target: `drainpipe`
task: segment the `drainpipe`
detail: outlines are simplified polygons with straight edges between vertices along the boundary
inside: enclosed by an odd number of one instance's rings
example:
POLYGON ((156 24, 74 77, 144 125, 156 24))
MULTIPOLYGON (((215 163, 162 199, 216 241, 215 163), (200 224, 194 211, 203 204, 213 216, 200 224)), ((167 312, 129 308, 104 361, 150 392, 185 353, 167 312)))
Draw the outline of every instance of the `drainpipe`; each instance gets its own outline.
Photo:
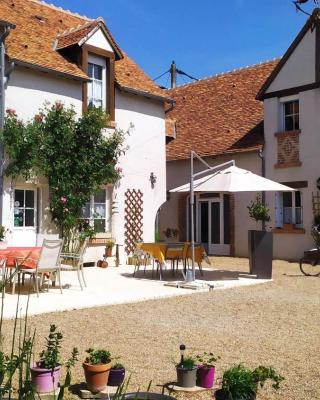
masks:
MULTIPOLYGON (((264 148, 259 151, 259 156, 261 159, 261 173, 262 177, 265 177, 266 173, 265 158, 265 153, 264 148)), ((265 207, 266 203, 266 195, 264 191, 260 193, 261 194, 262 203, 265 207)), ((264 220, 262 223, 262 230, 265 231, 266 229, 266 224, 264 220)))
MULTIPOLYGON (((5 86, 6 82, 5 69, 5 39, 9 34, 11 29, 15 29, 15 25, 2 21, 0 23, 2 30, 0 37, 0 130, 2 130, 4 126, 5 116, 5 86)), ((4 176, 3 172, 4 162, 4 149, 1 143, 0 145, 0 225, 2 225, 3 219, 3 186, 4 176)))

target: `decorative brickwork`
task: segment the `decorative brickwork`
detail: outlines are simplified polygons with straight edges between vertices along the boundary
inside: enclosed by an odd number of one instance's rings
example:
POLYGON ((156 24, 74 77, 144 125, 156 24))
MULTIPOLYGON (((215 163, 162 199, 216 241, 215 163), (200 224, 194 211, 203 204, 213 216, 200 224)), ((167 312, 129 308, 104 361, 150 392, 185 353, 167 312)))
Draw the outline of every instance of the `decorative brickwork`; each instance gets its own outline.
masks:
POLYGON ((278 153, 277 164, 274 166, 277 168, 285 168, 301 166, 299 155, 299 138, 301 131, 297 129, 296 131, 284 132, 279 132, 274 135, 277 137, 278 143, 278 153))
POLYGON ((137 242, 142 240, 143 232, 143 193, 139 190, 132 189, 128 189, 125 194, 125 250, 128 255, 134 251, 136 246, 137 242))

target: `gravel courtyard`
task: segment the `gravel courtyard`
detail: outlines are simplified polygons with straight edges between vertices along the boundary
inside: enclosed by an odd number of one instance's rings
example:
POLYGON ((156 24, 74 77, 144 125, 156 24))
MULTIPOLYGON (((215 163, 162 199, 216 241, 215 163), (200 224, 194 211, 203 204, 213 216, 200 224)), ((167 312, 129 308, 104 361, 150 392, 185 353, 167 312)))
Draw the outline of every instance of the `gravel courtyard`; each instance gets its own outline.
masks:
MULTIPOLYGON (((320 398, 320 278, 304 277, 300 272, 298 264, 276 261, 274 265, 274 282, 260 285, 235 288, 166 299, 40 315, 29 318, 29 327, 37 329, 36 353, 44 343, 42 337, 46 336, 50 323, 56 323, 64 334, 63 356, 66 357, 73 346, 78 346, 83 359, 86 347, 103 347, 109 349, 114 356, 120 357, 131 377, 130 389, 145 389, 151 379, 155 392, 161 389, 157 386, 175 379, 174 362, 179 360, 179 344, 184 343, 193 355, 205 351, 211 351, 222 357, 217 366, 217 374, 219 379, 224 368, 236 363, 243 362, 252 367, 262 364, 271 365, 285 377, 281 390, 274 395, 267 387, 257 398, 263 400, 281 399, 288 400, 315 400, 320 398)), ((247 259, 219 258, 213 258, 213 264, 225 270, 248 271, 247 259)), ((202 399, 212 399, 210 392, 194 395, 179 395, 178 398, 202 399)), ((79 361, 73 377, 74 382, 83 382, 82 367, 79 361)), ((5 340, 10 337, 13 321, 4 321, 5 340)), ((5 345, 9 348, 10 342, 5 345)))

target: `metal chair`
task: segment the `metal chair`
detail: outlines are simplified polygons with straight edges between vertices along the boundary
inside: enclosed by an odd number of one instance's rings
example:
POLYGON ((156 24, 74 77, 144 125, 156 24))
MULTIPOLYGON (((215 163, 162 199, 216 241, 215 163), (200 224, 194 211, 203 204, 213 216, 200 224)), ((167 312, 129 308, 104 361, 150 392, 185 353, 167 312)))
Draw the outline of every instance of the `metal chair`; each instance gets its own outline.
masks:
POLYGON ((61 271, 72 271, 77 272, 77 274, 81 290, 83 290, 83 285, 84 284, 85 288, 87 286, 85 280, 83 267, 84 261, 84 255, 88 245, 89 238, 86 238, 82 244, 81 246, 78 254, 74 253, 61 253, 60 257, 61 257, 62 260, 70 260, 72 265, 61 263, 61 271), (83 284, 81 282, 81 278, 82 276, 83 284))
MULTIPOLYGON (((32 260, 36 262, 36 268, 31 269, 23 267, 23 260, 21 265, 18 265, 18 259, 17 262, 17 270, 18 282, 20 282, 20 275, 24 279, 25 275, 29 275, 31 280, 33 279, 38 298, 39 296, 39 279, 42 286, 44 277, 48 278, 48 288, 49 286, 49 280, 55 282, 56 277, 58 278, 60 290, 61 294, 62 294, 61 274, 60 273, 61 269, 60 264, 60 256, 63 244, 63 239, 59 239, 53 240, 44 239, 43 243, 38 260, 32 260), (54 279, 51 277, 54 276, 54 279)), ((14 279, 12 293, 14 294, 15 281, 14 279)), ((33 259, 27 258, 28 262, 33 259)))
POLYGON ((142 250, 138 248, 136 248, 133 255, 134 265, 135 268, 134 269, 133 277, 135 277, 136 273, 139 272, 140 268, 140 267, 144 267, 144 276, 146 273, 146 269, 147 263, 150 257, 147 253, 142 250))
MULTIPOLYGON (((186 254, 187 254, 186 256, 185 271, 187 267, 187 265, 189 269, 189 259, 193 258, 192 257, 192 247, 190 243, 189 245, 186 254)), ((195 251, 203 249, 203 247, 202 243, 195 243, 194 246, 195 251)), ((199 264, 198 265, 200 273, 201 276, 205 276, 204 275, 202 267, 201 261, 197 263, 199 264)), ((206 254, 205 257, 207 257, 206 254)))

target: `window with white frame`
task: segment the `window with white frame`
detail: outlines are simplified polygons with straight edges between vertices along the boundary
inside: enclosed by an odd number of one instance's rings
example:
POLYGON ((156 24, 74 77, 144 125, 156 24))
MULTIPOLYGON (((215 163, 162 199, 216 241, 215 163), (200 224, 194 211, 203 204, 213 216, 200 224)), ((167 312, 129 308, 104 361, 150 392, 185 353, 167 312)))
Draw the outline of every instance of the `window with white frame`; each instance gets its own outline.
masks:
POLYGON ((284 127, 284 131, 289 131, 298 130, 300 129, 299 112, 299 100, 294 100, 292 101, 288 101, 283 103, 283 108, 284 122, 283 120, 284 127))
POLYGON ((90 197, 90 201, 85 204, 82 208, 81 213, 82 218, 87 219, 94 228, 96 232, 106 232, 106 198, 107 198, 105 189, 99 189, 94 195, 90 197))
POLYGON ((31 227, 35 227, 36 223, 36 217, 35 190, 14 189, 14 227, 16 228, 31 227))
POLYGON ((282 228, 284 224, 290 224, 297 228, 303 228, 303 219, 302 196, 302 191, 296 191, 294 192, 280 192, 276 193, 276 227, 282 228))
POLYGON ((104 85, 103 78, 103 66, 89 62, 88 65, 88 73, 90 80, 88 83, 88 107, 103 107, 103 89, 104 85))

